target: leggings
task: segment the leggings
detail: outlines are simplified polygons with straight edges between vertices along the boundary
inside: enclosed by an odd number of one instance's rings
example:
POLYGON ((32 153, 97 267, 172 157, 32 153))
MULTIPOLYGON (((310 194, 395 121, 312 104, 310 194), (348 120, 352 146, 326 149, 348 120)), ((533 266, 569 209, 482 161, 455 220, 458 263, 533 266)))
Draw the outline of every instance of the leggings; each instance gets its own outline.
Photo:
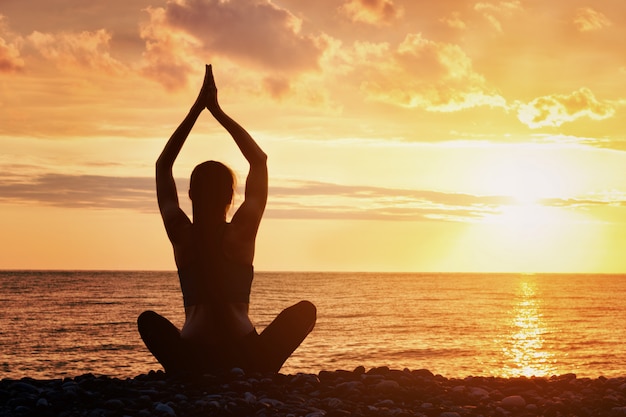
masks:
POLYGON ((241 368, 248 372, 278 372, 287 359, 313 329, 316 319, 316 307, 308 301, 302 301, 282 311, 259 335, 255 330, 240 339, 220 345, 207 345, 182 338, 180 330, 164 317, 152 311, 145 311, 138 317, 138 330, 146 346, 163 367, 166 373, 177 374, 190 374, 221 373, 236 367, 241 368))

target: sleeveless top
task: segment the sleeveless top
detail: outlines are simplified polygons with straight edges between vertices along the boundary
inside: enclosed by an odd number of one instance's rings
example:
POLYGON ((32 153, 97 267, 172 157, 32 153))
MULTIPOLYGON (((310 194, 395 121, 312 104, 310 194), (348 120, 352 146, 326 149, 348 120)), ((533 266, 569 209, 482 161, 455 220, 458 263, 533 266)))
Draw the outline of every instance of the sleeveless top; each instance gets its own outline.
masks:
POLYGON ((234 261, 225 256, 221 245, 226 223, 220 232, 211 246, 216 248, 201 256, 197 253, 194 260, 183 268, 177 269, 185 307, 194 305, 236 302, 249 303, 250 292, 254 274, 253 266, 234 261))

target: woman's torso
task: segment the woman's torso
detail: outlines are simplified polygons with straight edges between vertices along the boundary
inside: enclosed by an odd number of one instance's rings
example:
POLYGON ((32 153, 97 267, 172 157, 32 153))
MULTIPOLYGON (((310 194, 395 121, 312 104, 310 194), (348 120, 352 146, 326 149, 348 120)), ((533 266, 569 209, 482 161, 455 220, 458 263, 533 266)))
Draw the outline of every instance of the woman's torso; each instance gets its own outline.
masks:
POLYGON ((211 345, 219 344, 243 337, 253 331, 254 327, 248 316, 249 304, 248 300, 253 271, 251 265, 246 263, 238 254, 242 253, 237 241, 230 234, 231 230, 226 222, 212 227, 201 228, 192 224, 186 239, 175 246, 175 255, 185 302, 186 320, 181 333, 183 338, 211 345))

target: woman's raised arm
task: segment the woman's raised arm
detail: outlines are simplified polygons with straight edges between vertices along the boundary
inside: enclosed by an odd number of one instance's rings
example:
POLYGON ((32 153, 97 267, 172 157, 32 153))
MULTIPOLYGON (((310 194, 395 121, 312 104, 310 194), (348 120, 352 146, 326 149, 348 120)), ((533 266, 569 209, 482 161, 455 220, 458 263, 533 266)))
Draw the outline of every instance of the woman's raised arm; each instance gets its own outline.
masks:
POLYGON ((189 223, 189 219, 180 208, 175 182, 173 175, 173 164, 194 125, 202 111, 204 110, 206 103, 207 92, 209 88, 209 77, 212 83, 212 76, 207 68, 203 85, 197 98, 187 115, 172 135, 168 141, 156 162, 156 182, 158 206, 166 228, 170 240, 174 239, 180 226, 189 223))
POLYGON ((250 166, 246 181, 244 201, 233 217, 232 223, 243 234, 242 238, 254 238, 266 205, 268 190, 267 156, 245 129, 236 122, 222 110, 218 102, 216 88, 212 72, 212 67, 207 65, 207 82, 210 87, 207 90, 207 108, 218 122, 228 131, 250 166))

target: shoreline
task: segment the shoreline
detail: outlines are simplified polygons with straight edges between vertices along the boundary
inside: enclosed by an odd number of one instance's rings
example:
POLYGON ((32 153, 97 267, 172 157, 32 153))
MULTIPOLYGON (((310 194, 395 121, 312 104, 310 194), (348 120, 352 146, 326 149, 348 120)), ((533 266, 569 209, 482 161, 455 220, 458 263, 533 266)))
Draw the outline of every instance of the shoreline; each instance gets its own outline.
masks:
POLYGON ((309 417, 374 416, 424 416, 449 417, 484 416, 626 416, 626 377, 608 378, 578 378, 573 374, 548 377, 482 377, 448 378, 425 370, 397 370, 384 367, 367 370, 361 366, 353 370, 322 371, 317 374, 246 374, 237 368, 222 376, 208 375, 185 379, 171 377, 159 370, 125 379, 87 374, 72 378, 41 380, 29 378, 0 380, 0 416, 56 416, 60 417, 81 416, 95 417, 104 416, 305 416, 309 417))

